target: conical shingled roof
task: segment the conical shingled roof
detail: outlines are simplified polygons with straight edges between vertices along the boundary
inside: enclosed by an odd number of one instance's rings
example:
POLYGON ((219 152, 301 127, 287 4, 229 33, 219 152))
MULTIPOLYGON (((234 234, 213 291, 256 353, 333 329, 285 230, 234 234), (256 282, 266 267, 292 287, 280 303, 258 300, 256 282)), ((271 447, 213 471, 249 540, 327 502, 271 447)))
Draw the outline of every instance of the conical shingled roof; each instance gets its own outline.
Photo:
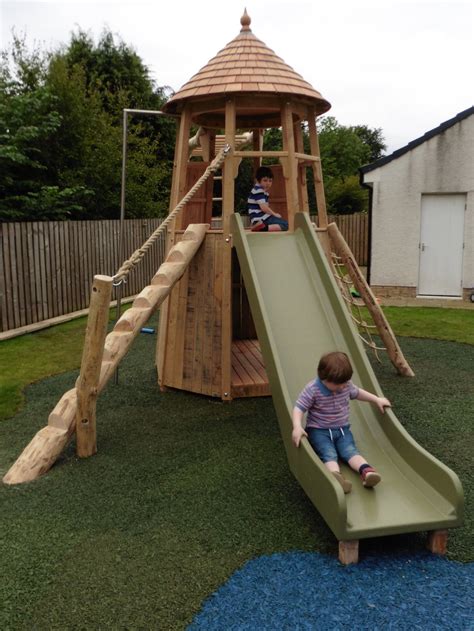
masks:
POLYGON ((296 95, 314 101, 318 115, 330 109, 330 104, 306 81, 251 32, 250 27, 250 19, 245 10, 241 20, 242 28, 238 36, 229 43, 196 74, 176 92, 163 109, 169 112, 176 112, 179 103, 188 99, 196 99, 241 93, 251 93, 255 95, 296 95))

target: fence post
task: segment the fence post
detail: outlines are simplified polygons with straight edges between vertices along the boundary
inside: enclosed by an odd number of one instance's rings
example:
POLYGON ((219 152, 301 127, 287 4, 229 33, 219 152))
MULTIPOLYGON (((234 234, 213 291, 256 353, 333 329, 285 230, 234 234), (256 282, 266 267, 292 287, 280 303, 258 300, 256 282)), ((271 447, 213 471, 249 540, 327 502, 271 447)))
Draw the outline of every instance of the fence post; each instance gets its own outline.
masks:
POLYGON ((111 298, 113 281, 111 277, 103 275, 95 275, 92 287, 89 312, 82 358, 80 375, 77 381, 76 450, 78 457, 88 457, 95 454, 97 450, 96 439, 96 405, 100 373, 109 316, 109 309, 111 298))

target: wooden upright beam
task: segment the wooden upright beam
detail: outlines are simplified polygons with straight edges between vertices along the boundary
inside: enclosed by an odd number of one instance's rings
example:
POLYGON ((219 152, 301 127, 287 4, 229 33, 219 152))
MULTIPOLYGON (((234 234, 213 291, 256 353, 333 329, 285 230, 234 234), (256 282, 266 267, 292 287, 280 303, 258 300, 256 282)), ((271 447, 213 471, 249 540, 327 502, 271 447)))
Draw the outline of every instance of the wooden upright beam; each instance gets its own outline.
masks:
MULTIPOLYGON (((309 212, 309 206, 306 173, 306 167, 300 163, 297 167, 298 185, 298 197, 300 210, 304 212, 309 212)), ((295 144, 297 152, 295 155, 298 159, 299 155, 304 155, 304 147, 303 132, 300 119, 294 125, 294 130, 295 144)))
MULTIPOLYGON (((320 160, 313 162, 312 166, 314 177, 314 181, 317 205, 318 219, 318 228, 327 229, 328 222, 325 195, 323 181, 322 169, 320 160)), ((311 154, 316 157, 320 157, 319 143, 316 125, 316 112, 313 110, 310 114, 308 122, 310 141, 311 154)))
POLYGON ((226 103, 225 116, 225 141, 230 147, 230 152, 223 166, 223 207, 222 227, 225 235, 229 233, 230 217, 234 210, 234 173, 233 162, 235 155, 236 116, 236 111, 234 99, 228 99, 226 103))
POLYGON ((232 288, 231 268, 232 260, 231 253, 232 247, 230 231, 230 217, 234 210, 235 159, 234 159, 236 127, 236 108, 234 99, 228 99, 226 103, 225 116, 225 139, 230 148, 230 155, 226 160, 223 166, 223 215, 222 219, 223 237, 221 242, 222 252, 222 327, 221 332, 222 338, 222 348, 221 362, 222 374, 221 399, 226 400, 231 400, 231 386, 232 368, 231 364, 232 342, 232 310, 231 306, 232 288))
MULTIPOLYGON (((253 150, 259 152, 263 151, 263 130, 259 129, 253 129, 253 150)), ((254 172, 253 176, 259 167, 260 167, 262 160, 261 156, 256 156, 253 160, 254 172)))
POLYGON ((109 316, 109 312, 113 283, 113 279, 108 276, 96 275, 93 282, 82 359, 80 374, 76 384, 77 394, 76 433, 76 450, 78 457, 88 457, 93 455, 97 452, 96 431, 96 405, 102 360, 109 316))
POLYGON ((291 103, 285 102, 282 106, 281 114, 283 139, 283 147, 284 151, 288 152, 288 159, 281 159, 285 179, 289 229, 291 232, 294 228, 294 214, 299 211, 299 206, 297 176, 297 167, 295 143, 291 103))
MULTIPOLYGON (((174 209, 181 199, 180 194, 185 185, 186 179, 186 172, 189 155, 189 137, 191 125, 191 114, 189 107, 185 106, 177 127, 172 181, 170 194, 169 213, 174 209)), ((163 374, 166 357, 166 339, 168 327, 169 305, 169 301, 167 298, 161 308, 160 313, 159 326, 157 338, 156 355, 157 371, 159 376, 163 374)), ((182 217, 178 216, 178 220, 172 221, 168 230, 166 246, 166 252, 167 254, 175 242, 175 231, 182 217)))
MULTIPOLYGON (((171 212, 188 191, 185 190, 186 184, 187 165, 189 158, 189 137, 191 125, 191 112, 189 106, 185 106, 180 120, 178 137, 177 140, 175 160, 173 172, 173 180, 170 195, 170 205, 169 210, 171 212)), ((170 229, 170 234, 175 229, 180 229, 182 225, 182 221, 183 209, 170 229)))

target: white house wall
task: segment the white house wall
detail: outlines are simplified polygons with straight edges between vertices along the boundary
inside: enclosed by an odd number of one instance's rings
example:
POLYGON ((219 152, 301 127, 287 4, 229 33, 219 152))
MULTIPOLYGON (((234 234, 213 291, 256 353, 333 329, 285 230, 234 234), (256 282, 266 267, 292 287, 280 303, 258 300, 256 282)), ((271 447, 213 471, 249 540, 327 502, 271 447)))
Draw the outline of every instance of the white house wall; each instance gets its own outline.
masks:
POLYGON ((474 288, 474 114, 396 158, 364 175, 364 182, 373 186, 371 258, 371 285, 376 286, 398 286, 416 288, 418 282, 421 209, 421 195, 432 193, 467 193, 467 209, 465 215, 463 278, 463 288, 474 288))

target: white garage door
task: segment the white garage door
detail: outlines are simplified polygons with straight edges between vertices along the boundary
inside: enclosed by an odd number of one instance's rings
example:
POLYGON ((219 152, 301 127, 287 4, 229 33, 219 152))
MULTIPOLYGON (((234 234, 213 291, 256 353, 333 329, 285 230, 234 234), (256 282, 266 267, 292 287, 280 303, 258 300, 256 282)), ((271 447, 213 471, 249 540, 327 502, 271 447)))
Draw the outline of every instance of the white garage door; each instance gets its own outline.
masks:
POLYGON ((422 194, 421 212, 420 253, 418 295, 457 297, 462 295, 462 277, 464 226, 464 219, 466 199, 465 194, 422 194))

